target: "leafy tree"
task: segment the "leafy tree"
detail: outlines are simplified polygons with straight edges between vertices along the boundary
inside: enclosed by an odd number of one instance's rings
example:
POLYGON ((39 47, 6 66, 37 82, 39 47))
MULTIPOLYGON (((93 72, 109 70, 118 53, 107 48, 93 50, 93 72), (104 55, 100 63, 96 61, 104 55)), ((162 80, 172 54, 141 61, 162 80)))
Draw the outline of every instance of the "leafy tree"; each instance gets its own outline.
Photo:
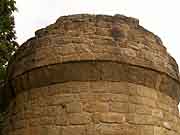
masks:
POLYGON ((14 23, 14 19, 13 12, 17 11, 16 10, 15 3, 17 3, 13 0, 0 0, 0 80, 4 80, 6 75, 6 69, 7 63, 11 56, 18 46, 17 42, 15 42, 15 36, 14 23))
MULTIPOLYGON (((15 41, 15 36, 14 23, 14 19, 13 12, 16 11, 15 2, 14 0, 0 0, 0 82, 1 84, 4 79, 5 81, 6 75, 6 68, 8 61, 18 46, 18 45, 15 41)), ((2 105, 1 107, 0 105, 0 135, 1 135, 2 122, 4 118, 4 114, 1 110, 2 105)))

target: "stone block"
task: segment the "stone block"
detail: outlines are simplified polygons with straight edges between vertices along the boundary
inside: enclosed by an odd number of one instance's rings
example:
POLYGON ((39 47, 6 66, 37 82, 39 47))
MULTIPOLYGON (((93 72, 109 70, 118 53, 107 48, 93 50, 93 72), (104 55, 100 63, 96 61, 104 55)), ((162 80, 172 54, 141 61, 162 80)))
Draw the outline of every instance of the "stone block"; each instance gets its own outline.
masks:
POLYGON ((68 120, 69 118, 65 111, 65 109, 61 114, 56 116, 55 119, 55 124, 59 126, 63 126, 68 125, 69 121, 68 120))
POLYGON ((136 113, 139 114, 143 114, 152 115, 152 108, 148 106, 144 105, 136 105, 135 108, 136 113))
POLYGON ((129 96, 125 94, 111 94, 110 100, 113 102, 128 102, 128 98, 129 96))
POLYGON ((69 113, 68 119, 70 124, 73 125, 82 125, 87 124, 91 122, 91 117, 89 113, 71 113, 70 115, 69 113))
POLYGON ((63 127, 62 130, 62 135, 75 135, 73 134, 82 135, 86 135, 86 133, 85 126, 66 126, 68 127, 63 127))
POLYGON ((73 102, 71 103, 70 103, 66 105, 67 111, 69 113, 78 113, 82 112, 82 104, 78 102, 73 102))
POLYGON ((109 110, 109 104, 105 102, 98 102, 94 101, 96 102, 90 102, 85 104, 84 107, 84 111, 93 113, 94 112, 108 112, 109 110))
POLYGON ((140 126, 140 135, 154 135, 154 126, 148 125, 149 126, 144 125, 146 126, 140 126))
POLYGON ((116 113, 110 112, 108 113, 95 113, 94 117, 94 121, 98 122, 107 123, 112 123, 117 124, 118 123, 122 123, 126 122, 126 119, 125 114, 120 113, 116 113))
POLYGON ((110 105, 110 110, 111 112, 124 113, 128 113, 129 111, 128 103, 114 102, 113 101, 110 105))

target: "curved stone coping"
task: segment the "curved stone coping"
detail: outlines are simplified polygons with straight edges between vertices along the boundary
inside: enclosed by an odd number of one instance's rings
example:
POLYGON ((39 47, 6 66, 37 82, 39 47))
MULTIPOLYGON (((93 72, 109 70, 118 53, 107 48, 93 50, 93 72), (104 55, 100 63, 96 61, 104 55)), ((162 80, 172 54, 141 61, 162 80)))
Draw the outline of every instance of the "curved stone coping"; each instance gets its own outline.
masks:
POLYGON ((30 39, 21 46, 15 54, 11 61, 9 63, 8 73, 9 79, 14 78, 19 75, 29 70, 52 64, 58 64, 70 61, 93 60, 108 60, 124 62, 153 69, 161 72, 165 72, 169 75, 175 79, 179 80, 178 73, 178 68, 175 60, 170 57, 162 43, 159 37, 150 32, 139 25, 139 21, 136 19, 119 15, 112 16, 102 15, 94 15, 82 14, 80 15, 73 15, 61 17, 55 23, 40 30, 35 33, 35 37, 30 39))
POLYGON ((179 82, 167 75, 163 73, 155 71, 150 69, 137 66, 130 65, 125 63, 121 63, 109 61, 80 61, 78 62, 69 62, 61 64, 50 65, 35 69, 26 72, 10 81, 11 83, 11 87, 14 88, 14 93, 17 94, 22 91, 30 89, 35 88, 46 86, 57 83, 62 83, 72 81, 106 81, 119 82, 121 81, 128 82, 141 85, 158 90, 161 92, 165 93, 169 96, 171 97, 178 102, 179 101, 180 93, 180 86, 179 82))

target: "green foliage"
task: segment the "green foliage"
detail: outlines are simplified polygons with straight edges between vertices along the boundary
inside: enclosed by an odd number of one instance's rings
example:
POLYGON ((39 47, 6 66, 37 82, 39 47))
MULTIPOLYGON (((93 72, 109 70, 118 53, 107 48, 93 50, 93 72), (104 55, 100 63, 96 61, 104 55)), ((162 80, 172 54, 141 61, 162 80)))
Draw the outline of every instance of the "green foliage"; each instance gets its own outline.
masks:
POLYGON ((15 36, 14 23, 14 19, 13 12, 16 11, 15 2, 14 0, 0 0, 0 80, 4 80, 6 76, 6 66, 8 61, 18 46, 18 45, 15 41, 15 36))
MULTIPOLYGON (((6 69, 8 61, 18 46, 18 45, 15 41, 15 36, 14 23, 14 19, 13 12, 16 11, 15 2, 14 0, 0 0, 0 82, 2 82, 6 77, 6 69)), ((2 106, 0 106, 0 133, 1 135, 1 130, 4 118, 5 118, 2 111, 2 106)))

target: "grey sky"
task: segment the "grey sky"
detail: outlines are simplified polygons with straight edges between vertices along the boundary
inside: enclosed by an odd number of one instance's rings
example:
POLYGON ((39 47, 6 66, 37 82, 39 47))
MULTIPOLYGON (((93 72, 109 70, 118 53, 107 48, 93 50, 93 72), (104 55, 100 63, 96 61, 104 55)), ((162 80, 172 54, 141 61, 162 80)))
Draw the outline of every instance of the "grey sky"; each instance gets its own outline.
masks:
POLYGON ((17 0, 17 7, 19 11, 15 14, 16 18, 15 17, 16 25, 17 37, 18 37, 17 41, 21 44, 29 38, 33 36, 35 31, 50 24, 55 22, 58 17, 63 15, 84 13, 101 14, 107 14, 111 15, 118 14, 125 14, 123 15, 134 17, 139 19, 141 25, 158 35, 162 39, 164 44, 167 48, 170 53, 177 61, 180 66, 180 41, 179 37, 180 23, 180 0, 17 0))

